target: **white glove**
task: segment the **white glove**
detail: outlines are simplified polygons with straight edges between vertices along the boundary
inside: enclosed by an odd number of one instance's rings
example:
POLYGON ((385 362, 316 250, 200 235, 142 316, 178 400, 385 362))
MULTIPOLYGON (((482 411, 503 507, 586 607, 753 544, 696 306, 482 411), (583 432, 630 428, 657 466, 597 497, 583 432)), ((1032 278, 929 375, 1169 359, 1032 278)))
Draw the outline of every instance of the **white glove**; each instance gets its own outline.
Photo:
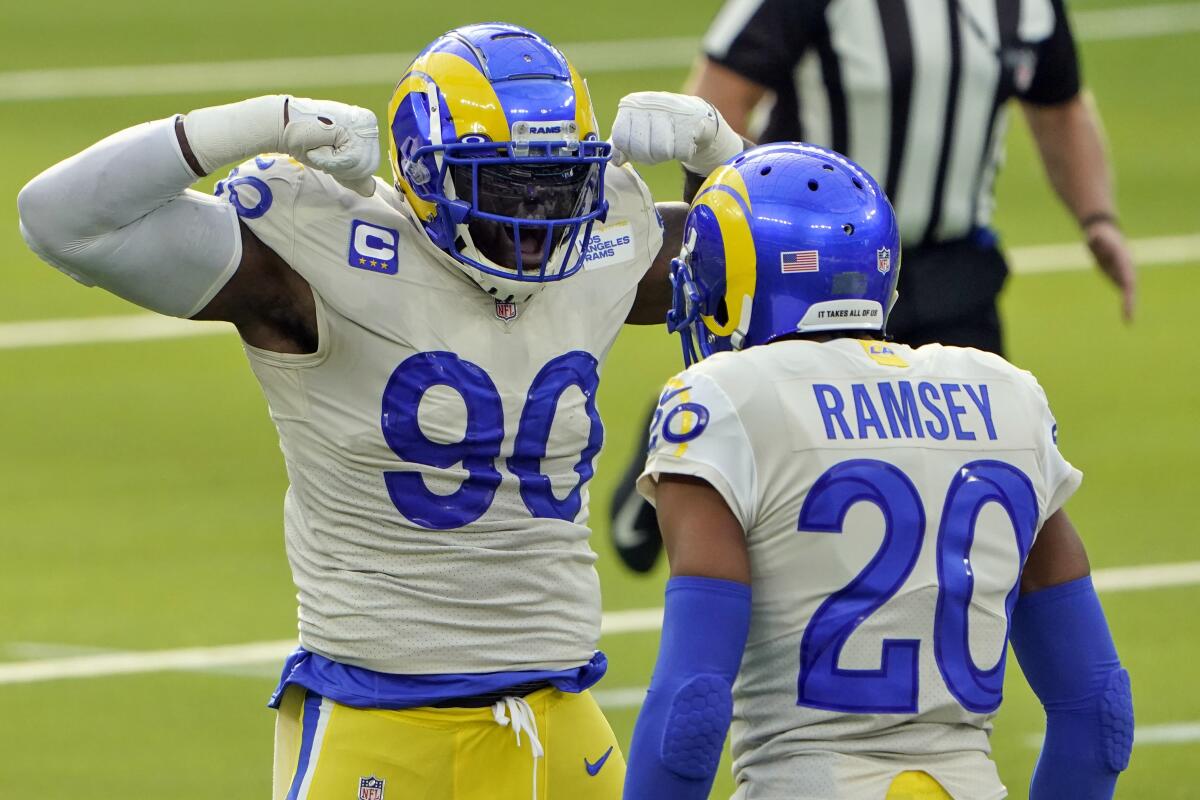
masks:
POLYGON ((292 97, 288 104, 288 121, 282 132, 281 150, 308 166, 327 172, 345 186, 365 196, 370 196, 376 187, 372 178, 380 163, 378 123, 375 114, 370 110, 334 101, 292 97))
POLYGON ((375 187, 372 177, 379 165, 378 128, 375 115, 369 110, 333 101, 272 95, 190 112, 184 118, 185 135, 200 165, 207 174, 226 164, 239 162, 262 153, 282 152, 313 168, 327 172, 349 189, 370 197, 375 187))
POLYGON ((650 164, 671 160, 681 161, 690 172, 705 176, 743 150, 743 141, 710 103, 698 97, 666 92, 637 92, 624 96, 619 103, 610 139, 613 145, 613 162, 619 165, 629 161, 650 164))

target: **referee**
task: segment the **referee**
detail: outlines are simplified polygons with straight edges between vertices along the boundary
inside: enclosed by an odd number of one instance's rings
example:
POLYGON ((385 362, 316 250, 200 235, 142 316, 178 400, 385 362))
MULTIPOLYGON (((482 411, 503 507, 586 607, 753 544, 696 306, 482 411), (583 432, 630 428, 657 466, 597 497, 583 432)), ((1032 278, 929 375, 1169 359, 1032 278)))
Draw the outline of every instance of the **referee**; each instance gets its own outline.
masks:
MULTIPOLYGON (((914 346, 935 342, 1004 353, 997 300, 1009 270, 991 226, 994 180, 1001 163, 1011 99, 1019 100, 1051 185, 1077 222, 1098 266, 1120 291, 1124 319, 1133 319, 1136 280, 1132 259, 1118 225, 1100 124, 1089 95, 1082 91, 1077 53, 1062 0, 727 0, 705 36, 703 52, 686 90, 711 101, 732 127, 759 141, 803 140, 844 153, 878 178, 897 211, 903 246, 898 302, 889 320, 889 334, 914 346)), ((614 497, 612 531, 617 551, 628 566, 640 572, 651 568, 661 546, 653 511, 633 490, 642 460, 635 457, 614 497)))

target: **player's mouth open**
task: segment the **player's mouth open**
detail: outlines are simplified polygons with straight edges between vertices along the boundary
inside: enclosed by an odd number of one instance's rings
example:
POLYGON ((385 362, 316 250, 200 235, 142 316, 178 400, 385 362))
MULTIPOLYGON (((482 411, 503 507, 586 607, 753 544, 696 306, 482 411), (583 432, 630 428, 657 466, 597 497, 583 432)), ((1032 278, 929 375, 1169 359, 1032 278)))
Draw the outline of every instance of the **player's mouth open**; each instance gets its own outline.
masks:
POLYGON ((523 270, 540 269, 547 232, 546 228, 539 227, 522 229, 520 233, 520 244, 518 249, 515 242, 512 226, 506 226, 505 231, 507 237, 514 245, 514 250, 519 250, 521 257, 523 270))

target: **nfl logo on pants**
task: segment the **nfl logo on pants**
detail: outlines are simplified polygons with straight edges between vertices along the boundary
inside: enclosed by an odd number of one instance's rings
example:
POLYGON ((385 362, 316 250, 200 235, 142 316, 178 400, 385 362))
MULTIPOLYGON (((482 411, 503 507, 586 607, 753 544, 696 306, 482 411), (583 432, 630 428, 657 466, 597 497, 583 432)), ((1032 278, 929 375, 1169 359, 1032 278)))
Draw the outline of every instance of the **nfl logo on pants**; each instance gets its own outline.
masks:
POLYGON ((384 780, 371 777, 360 778, 358 800, 383 800, 384 796, 384 780))

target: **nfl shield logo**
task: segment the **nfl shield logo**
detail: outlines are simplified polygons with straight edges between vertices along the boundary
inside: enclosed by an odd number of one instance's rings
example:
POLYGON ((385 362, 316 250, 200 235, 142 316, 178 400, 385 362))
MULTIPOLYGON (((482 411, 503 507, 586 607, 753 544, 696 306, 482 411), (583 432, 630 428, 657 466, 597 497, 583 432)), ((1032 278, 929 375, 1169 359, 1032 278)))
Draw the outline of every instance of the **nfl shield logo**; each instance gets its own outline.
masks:
POLYGON ((358 800, 383 800, 384 796, 384 780, 373 776, 361 778, 359 787, 358 800))
POLYGON ((516 318, 518 314, 518 307, 516 303, 497 301, 495 303, 495 313, 498 318, 506 322, 516 318))
POLYGON ((877 250, 877 268, 880 273, 886 274, 890 270, 891 264, 891 257, 890 248, 882 247, 877 250))

